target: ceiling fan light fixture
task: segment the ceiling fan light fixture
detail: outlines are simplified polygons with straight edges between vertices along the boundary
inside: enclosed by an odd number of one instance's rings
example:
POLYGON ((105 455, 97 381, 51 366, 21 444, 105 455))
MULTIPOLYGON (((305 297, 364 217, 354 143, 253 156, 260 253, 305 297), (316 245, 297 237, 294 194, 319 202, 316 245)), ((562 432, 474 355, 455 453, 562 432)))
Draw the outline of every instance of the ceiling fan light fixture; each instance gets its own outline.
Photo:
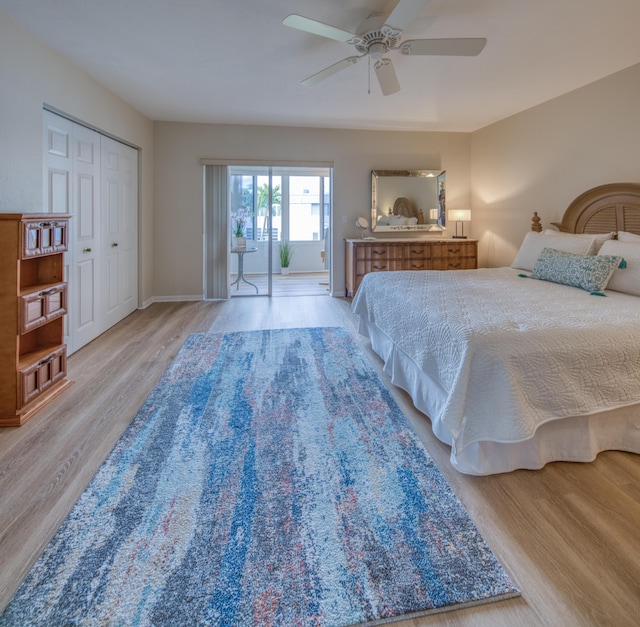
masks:
POLYGON ((369 46, 368 51, 371 57, 376 60, 381 59, 385 53, 387 49, 382 42, 375 42, 369 46))

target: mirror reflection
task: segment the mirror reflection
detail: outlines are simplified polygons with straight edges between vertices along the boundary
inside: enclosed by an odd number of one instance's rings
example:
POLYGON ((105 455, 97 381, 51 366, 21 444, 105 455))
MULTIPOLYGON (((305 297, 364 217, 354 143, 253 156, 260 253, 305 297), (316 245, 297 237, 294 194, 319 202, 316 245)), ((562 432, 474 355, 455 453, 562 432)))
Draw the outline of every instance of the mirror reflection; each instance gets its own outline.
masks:
POLYGON ((445 172, 438 170, 372 170, 372 230, 381 231, 409 231, 413 230, 442 231, 445 227, 445 172))

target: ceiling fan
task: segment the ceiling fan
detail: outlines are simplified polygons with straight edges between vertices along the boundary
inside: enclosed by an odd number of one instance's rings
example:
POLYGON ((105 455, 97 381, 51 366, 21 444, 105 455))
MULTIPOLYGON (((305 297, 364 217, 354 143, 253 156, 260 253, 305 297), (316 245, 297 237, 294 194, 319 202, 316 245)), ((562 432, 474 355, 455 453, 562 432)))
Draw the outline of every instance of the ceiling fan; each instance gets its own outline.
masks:
POLYGON ((395 7, 387 17, 375 14, 370 16, 352 33, 306 17, 294 14, 287 16, 282 22, 286 26, 353 45, 360 54, 348 57, 304 79, 301 84, 311 86, 358 62, 362 58, 369 57, 375 60, 374 69, 382 91, 385 96, 398 92, 400 87, 392 61, 384 56, 390 51, 398 51, 404 55, 475 56, 482 51, 488 41, 484 38, 417 39, 401 41, 402 32, 420 13, 431 0, 399 0, 395 7))

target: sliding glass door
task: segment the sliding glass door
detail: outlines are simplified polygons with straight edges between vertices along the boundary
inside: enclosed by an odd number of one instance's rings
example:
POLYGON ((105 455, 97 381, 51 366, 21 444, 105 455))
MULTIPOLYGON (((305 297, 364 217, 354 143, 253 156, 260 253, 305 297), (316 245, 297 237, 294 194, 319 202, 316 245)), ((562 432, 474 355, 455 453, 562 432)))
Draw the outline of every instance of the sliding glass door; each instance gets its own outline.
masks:
POLYGON ((229 222, 231 230, 230 290, 230 296, 272 295, 273 256, 274 242, 278 242, 280 232, 278 220, 275 216, 279 206, 281 183, 280 177, 273 175, 272 168, 264 166, 230 166, 229 171, 229 222))
POLYGON ((229 267, 230 297, 242 296, 273 295, 273 275, 286 276, 290 271, 299 274, 325 273, 328 286, 330 217, 331 213, 331 168, 232 165, 228 169, 230 246, 231 257, 229 267))

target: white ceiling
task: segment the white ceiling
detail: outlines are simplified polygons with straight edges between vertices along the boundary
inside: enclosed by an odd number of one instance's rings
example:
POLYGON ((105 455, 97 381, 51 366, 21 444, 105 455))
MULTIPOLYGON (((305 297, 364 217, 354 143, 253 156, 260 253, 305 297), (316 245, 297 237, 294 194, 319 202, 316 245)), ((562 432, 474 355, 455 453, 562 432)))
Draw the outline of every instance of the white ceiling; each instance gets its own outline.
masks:
POLYGON ((352 46, 282 26, 282 19, 295 12, 351 32, 373 11, 389 15, 397 0, 0 0, 0 9, 153 120, 400 130, 472 131, 640 62, 640 0, 433 0, 403 34, 403 38, 487 37, 489 43, 478 57, 420 57, 391 54, 402 90, 384 98, 373 74, 368 94, 368 63, 365 59, 313 87, 300 86, 299 81, 355 53, 352 46))

